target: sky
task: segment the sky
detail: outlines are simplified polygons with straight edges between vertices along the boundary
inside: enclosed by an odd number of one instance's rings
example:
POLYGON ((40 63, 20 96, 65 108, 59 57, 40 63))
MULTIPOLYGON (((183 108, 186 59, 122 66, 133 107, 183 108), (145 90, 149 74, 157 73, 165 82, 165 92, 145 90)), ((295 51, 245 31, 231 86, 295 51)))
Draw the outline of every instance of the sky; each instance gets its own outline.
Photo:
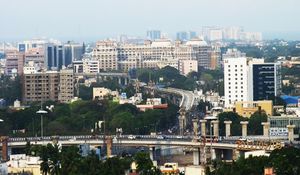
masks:
POLYGON ((264 38, 275 38, 300 39, 300 29, 299 14, 300 0, 0 0, 0 40, 27 39, 35 37, 43 37, 63 39, 94 40, 117 36, 121 34, 125 34, 133 36, 145 36, 148 29, 158 29, 172 36, 179 31, 187 30, 200 31, 202 26, 243 26, 246 31, 258 31, 263 32, 264 38))

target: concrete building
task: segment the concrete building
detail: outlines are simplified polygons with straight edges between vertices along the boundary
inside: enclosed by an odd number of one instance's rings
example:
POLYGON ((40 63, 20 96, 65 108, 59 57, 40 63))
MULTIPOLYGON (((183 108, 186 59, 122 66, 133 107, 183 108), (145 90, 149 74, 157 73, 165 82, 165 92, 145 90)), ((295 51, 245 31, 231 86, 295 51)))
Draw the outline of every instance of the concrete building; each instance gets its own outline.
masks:
POLYGON ((180 73, 186 76, 187 75, 191 72, 198 72, 198 61, 196 60, 181 60, 179 63, 180 67, 179 65, 179 69, 180 73))
MULTIPOLYGON (((86 58, 85 57, 82 61, 82 67, 83 73, 99 73, 101 68, 100 67, 100 61, 86 58)), ((79 69, 78 71, 80 71, 80 68, 81 67, 76 68, 79 69)))
POLYGON ((102 41, 98 42, 97 46, 93 51, 91 60, 99 62, 99 67, 100 71, 119 70, 126 72, 132 69, 141 68, 154 68, 167 66, 167 65, 178 68, 177 64, 182 60, 195 60, 198 62, 198 66, 207 69, 214 69, 219 66, 219 57, 220 53, 218 48, 214 48, 210 46, 204 41, 198 38, 193 38, 195 39, 190 40, 185 43, 178 41, 174 43, 167 39, 158 39, 152 42, 150 41, 145 41, 145 43, 141 45, 133 44, 119 43, 112 41, 102 41))
POLYGON ((92 56, 94 60, 98 60, 99 62, 99 67, 101 71, 109 71, 116 70, 118 69, 117 60, 118 62, 118 58, 117 43, 116 42, 107 40, 108 41, 100 41, 96 43, 96 48, 93 49, 93 51, 92 56))
POLYGON ((177 40, 186 41, 190 40, 196 37, 197 37, 197 33, 193 31, 180 31, 182 32, 177 32, 176 34, 176 38, 177 40))
POLYGON ((106 97, 111 96, 115 99, 119 98, 119 92, 117 91, 113 91, 109 89, 102 87, 94 87, 93 90, 93 100, 97 100, 96 99, 100 100, 105 98, 106 97))
POLYGON ((27 51, 25 53, 25 63, 23 64, 28 64, 29 62, 33 62, 35 67, 37 67, 39 69, 45 69, 48 67, 45 64, 45 59, 44 48, 36 47, 38 48, 33 48, 27 49, 27 51))
POLYGON ((72 69, 61 69, 59 73, 59 90, 58 101, 64 103, 69 103, 74 97, 74 74, 72 69))
POLYGON ((281 116, 272 116, 268 118, 268 119, 270 123, 270 135, 276 136, 286 136, 288 135, 288 131, 287 126, 290 125, 295 125, 294 132, 295 134, 299 134, 300 130, 300 117, 298 117, 294 115, 285 115, 281 116))
POLYGON ((248 70, 248 64, 247 66, 248 61, 246 57, 242 57, 238 58, 228 58, 224 59, 224 85, 225 103, 225 107, 234 107, 234 103, 238 101, 249 101, 249 91, 248 87, 251 85, 248 85, 249 81, 248 70))
POLYGON ((41 174, 40 167, 41 162, 39 157, 26 156, 25 154, 17 154, 15 155, 10 155, 10 159, 7 163, 6 161, 7 167, 7 172, 10 173, 17 174, 26 173, 30 173, 33 175, 39 175, 41 174))
POLYGON ((233 58, 246 57, 246 53, 243 53, 236 49, 237 48, 233 48, 231 49, 227 49, 226 53, 222 54, 222 57, 223 59, 228 58, 233 58))
POLYGON ((16 72, 20 75, 22 75, 23 71, 24 59, 24 54, 19 52, 16 50, 10 50, 12 51, 7 51, 5 54, 5 60, 6 58, 5 67, 5 74, 8 75, 12 75, 16 72))
POLYGON ((66 70, 62 70, 61 72, 56 71, 52 71, 36 72, 35 73, 31 72, 24 74, 23 81, 23 103, 40 102, 49 100, 63 102, 69 102, 74 97, 73 93, 73 86, 74 88, 73 79, 73 73, 70 71, 66 70))
POLYGON ((273 114, 273 104, 271 100, 267 100, 265 101, 239 101, 235 103, 235 112, 240 115, 244 117, 249 117, 253 114, 258 111, 264 111, 268 116, 272 116, 273 114))

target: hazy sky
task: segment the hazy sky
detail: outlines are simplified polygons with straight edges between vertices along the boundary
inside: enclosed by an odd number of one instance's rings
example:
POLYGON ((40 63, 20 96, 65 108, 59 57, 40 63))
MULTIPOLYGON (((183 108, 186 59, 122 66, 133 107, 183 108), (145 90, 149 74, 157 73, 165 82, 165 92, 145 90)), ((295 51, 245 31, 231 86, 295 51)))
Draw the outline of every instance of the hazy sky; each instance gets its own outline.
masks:
POLYGON ((43 36, 64 39, 68 38, 73 39, 92 39, 96 40, 102 38, 115 36, 122 34, 145 36, 146 29, 159 29, 171 35, 180 30, 192 30, 199 31, 202 26, 212 25, 223 26, 244 26, 245 31, 260 31, 264 32, 265 36, 278 36, 283 38, 294 36, 300 38, 300 22, 299 16, 300 0, 0 0, 0 39, 15 39, 37 37, 43 36))

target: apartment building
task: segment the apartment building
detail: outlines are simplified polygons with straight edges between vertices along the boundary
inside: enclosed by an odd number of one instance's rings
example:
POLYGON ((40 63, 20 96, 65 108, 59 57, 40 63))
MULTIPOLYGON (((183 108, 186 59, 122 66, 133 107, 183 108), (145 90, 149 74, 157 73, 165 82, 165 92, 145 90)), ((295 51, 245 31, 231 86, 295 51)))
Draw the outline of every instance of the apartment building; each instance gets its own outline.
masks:
POLYGON ((62 69, 64 70, 60 70, 59 75, 59 90, 58 101, 63 103, 67 103, 71 101, 72 98, 73 100, 74 94, 74 79, 73 70, 71 69, 62 69))
POLYGON ((28 103, 46 101, 50 100, 53 101, 57 101, 65 103, 66 102, 70 102, 74 95, 73 85, 74 87, 73 80, 73 70, 62 70, 60 71, 54 71, 32 72, 24 72, 23 81, 23 103, 28 104, 28 103))
POLYGON ((6 52, 5 53, 6 62, 5 65, 5 74, 8 75, 14 75, 19 74, 17 75, 22 75, 24 63, 24 54, 16 50, 11 50, 6 52))
POLYGON ((100 41, 96 43, 96 47, 93 49, 92 58, 99 61, 99 67, 101 71, 108 71, 117 70, 118 68, 117 62, 118 60, 118 56, 117 43, 113 41, 105 40, 107 41, 100 41))

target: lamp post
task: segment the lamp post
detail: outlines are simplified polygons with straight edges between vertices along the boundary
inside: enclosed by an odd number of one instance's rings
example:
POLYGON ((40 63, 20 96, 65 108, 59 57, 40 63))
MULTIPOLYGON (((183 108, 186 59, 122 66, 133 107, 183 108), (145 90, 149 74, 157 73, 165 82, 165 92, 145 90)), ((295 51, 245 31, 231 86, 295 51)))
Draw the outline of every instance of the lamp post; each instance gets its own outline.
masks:
POLYGON ((36 113, 41 115, 41 139, 43 139, 43 114, 47 114, 48 112, 42 109, 42 107, 41 105, 41 109, 36 112, 36 113))

